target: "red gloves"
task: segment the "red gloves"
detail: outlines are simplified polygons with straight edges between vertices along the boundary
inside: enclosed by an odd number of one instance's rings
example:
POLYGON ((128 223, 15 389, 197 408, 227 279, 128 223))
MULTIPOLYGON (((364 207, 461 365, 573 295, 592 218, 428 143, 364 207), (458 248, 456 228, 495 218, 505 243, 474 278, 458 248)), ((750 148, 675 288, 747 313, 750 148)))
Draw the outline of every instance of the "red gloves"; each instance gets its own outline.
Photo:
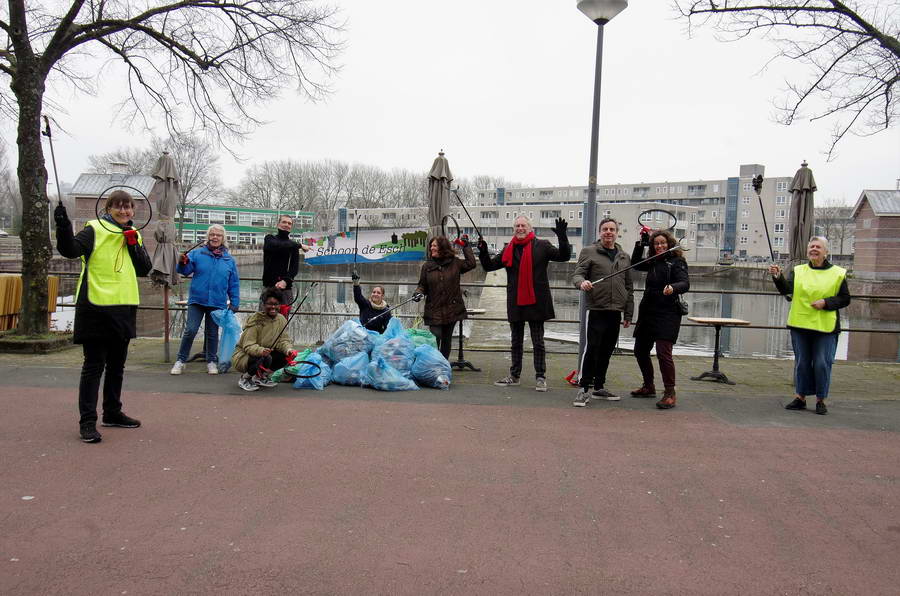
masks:
POLYGON ((128 246, 133 246, 137 245, 138 241, 138 233, 135 229, 131 228, 132 229, 126 229, 123 233, 128 246))
POLYGON ((283 304, 279 306, 279 310, 280 314, 287 318, 290 313, 290 309, 291 309, 289 304, 283 304))
POLYGON ((186 266, 189 262, 189 258, 187 254, 188 253, 182 253, 179 260, 182 265, 186 266))
POLYGON ((286 360, 288 365, 292 366, 296 365, 296 360, 295 360, 298 354, 298 351, 294 350, 292 350, 288 352, 286 356, 287 356, 286 360))

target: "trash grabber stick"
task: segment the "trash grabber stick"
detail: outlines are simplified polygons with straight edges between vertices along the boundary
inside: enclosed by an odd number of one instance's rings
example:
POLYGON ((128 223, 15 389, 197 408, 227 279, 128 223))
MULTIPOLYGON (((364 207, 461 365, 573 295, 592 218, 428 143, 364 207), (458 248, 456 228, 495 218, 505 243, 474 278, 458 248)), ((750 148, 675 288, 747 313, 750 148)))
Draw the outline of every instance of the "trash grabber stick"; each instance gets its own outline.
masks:
POLYGON ((765 213, 761 199, 761 190, 763 179, 762 175, 760 174, 752 179, 753 187, 757 195, 765 230, 771 257, 773 264, 776 260, 774 252, 766 219, 765 213))
POLYGON ((366 327, 371 323, 379 318, 396 309, 414 300, 419 294, 413 294, 413 296, 401 303, 389 308, 368 320, 363 326, 366 327))
POLYGON ((273 342, 272 348, 273 350, 281 336, 287 328, 293 318, 299 311, 309 296, 311 291, 320 282, 313 281, 307 289, 301 301, 297 305, 286 322, 286 323, 273 342))
POLYGON ((49 118, 44 114, 43 118, 45 122, 45 130, 41 133, 48 138, 49 145, 50 147, 54 173, 56 184, 58 199, 58 205, 62 205, 61 196, 61 190, 59 184, 54 148, 52 138, 52 133, 49 122, 49 118))
POLYGON ((459 197, 458 189, 451 189, 456 196, 462 207, 469 219, 472 224, 475 231, 479 238, 484 238, 474 221, 472 217, 466 208, 460 196, 459 197))
POLYGON ((359 228, 358 230, 359 223, 359 219, 362 215, 357 213, 356 218, 355 224, 354 239, 354 259, 353 270, 356 274, 356 267, 358 252, 358 236, 359 228))
POLYGON ((682 247, 679 244, 660 253, 655 254, 643 260, 628 267, 615 272, 607 276, 591 282, 593 284, 597 284, 630 270, 643 264, 666 254, 672 251, 680 249, 683 250, 689 250, 682 247))

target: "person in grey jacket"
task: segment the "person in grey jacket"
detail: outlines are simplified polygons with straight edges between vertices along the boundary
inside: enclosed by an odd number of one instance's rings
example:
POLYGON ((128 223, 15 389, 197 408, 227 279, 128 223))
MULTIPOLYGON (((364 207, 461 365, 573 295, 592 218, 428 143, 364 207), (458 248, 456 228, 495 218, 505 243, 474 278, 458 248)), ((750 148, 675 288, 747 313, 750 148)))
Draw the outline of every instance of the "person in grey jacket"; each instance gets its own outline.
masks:
POLYGON ((605 388, 606 376, 610 359, 617 341, 620 324, 626 328, 630 326, 634 310, 633 285, 629 271, 596 284, 591 283, 631 266, 630 256, 615 242, 618 236, 618 224, 613 218, 602 219, 599 228, 600 241, 582 249, 572 278, 574 286, 585 292, 587 297, 586 346, 579 366, 580 376, 580 388, 573 404, 577 407, 587 406, 592 396, 616 402, 619 397, 605 388))

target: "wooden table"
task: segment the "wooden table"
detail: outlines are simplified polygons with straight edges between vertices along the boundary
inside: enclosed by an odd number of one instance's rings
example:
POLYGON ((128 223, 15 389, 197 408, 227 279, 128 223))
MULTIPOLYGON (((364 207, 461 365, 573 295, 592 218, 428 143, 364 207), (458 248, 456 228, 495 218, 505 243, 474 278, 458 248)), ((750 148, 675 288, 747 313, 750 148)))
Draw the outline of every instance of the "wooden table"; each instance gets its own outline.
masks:
POLYGON ((745 326, 750 324, 750 321, 732 318, 702 317, 688 317, 688 319, 699 324, 711 326, 715 327, 715 345, 713 365, 713 370, 705 372, 696 377, 691 377, 692 380, 707 380, 734 385, 735 383, 729 380, 726 375, 719 370, 720 340, 720 334, 722 327, 729 326, 745 326))
MULTIPOLYGON (((482 371, 464 358, 463 347, 464 336, 463 333, 463 328, 464 320, 460 320, 459 323, 458 350, 458 359, 451 363, 451 368, 456 368, 460 370, 463 370, 467 368, 473 371, 479 372, 482 371)), ((473 315, 484 314, 487 309, 467 309, 467 313, 470 317, 473 315)))

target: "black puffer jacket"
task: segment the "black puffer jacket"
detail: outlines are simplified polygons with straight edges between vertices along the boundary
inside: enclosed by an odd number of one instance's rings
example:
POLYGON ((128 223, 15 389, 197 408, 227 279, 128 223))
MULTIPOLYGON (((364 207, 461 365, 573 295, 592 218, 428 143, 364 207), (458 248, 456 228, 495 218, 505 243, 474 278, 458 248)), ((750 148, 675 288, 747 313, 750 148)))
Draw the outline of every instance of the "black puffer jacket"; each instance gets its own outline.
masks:
POLYGON ((448 257, 440 259, 429 259, 423 264, 420 275, 420 279, 416 291, 426 295, 426 299, 424 311, 424 320, 427 325, 446 325, 467 318, 466 309, 460 285, 460 279, 461 275, 475 268, 476 264, 475 258, 471 248, 467 245, 463 248, 464 260, 453 257, 448 257))
POLYGON ((634 333, 634 337, 645 337, 655 340, 662 340, 676 342, 680 329, 682 315, 676 300, 676 296, 688 292, 690 287, 687 262, 671 253, 643 264, 637 264, 649 256, 644 254, 644 247, 638 242, 635 246, 631 259, 636 264, 635 269, 647 272, 643 296, 639 306, 638 317, 634 333), (666 285, 672 285, 673 294, 666 296, 662 292, 666 285))
POLYGON ((278 230, 276 235, 267 234, 264 239, 263 254, 263 286, 272 287, 279 281, 284 281, 287 288, 291 288, 294 277, 298 274, 300 263, 304 260, 300 248, 300 244, 290 239, 288 231, 278 230))

